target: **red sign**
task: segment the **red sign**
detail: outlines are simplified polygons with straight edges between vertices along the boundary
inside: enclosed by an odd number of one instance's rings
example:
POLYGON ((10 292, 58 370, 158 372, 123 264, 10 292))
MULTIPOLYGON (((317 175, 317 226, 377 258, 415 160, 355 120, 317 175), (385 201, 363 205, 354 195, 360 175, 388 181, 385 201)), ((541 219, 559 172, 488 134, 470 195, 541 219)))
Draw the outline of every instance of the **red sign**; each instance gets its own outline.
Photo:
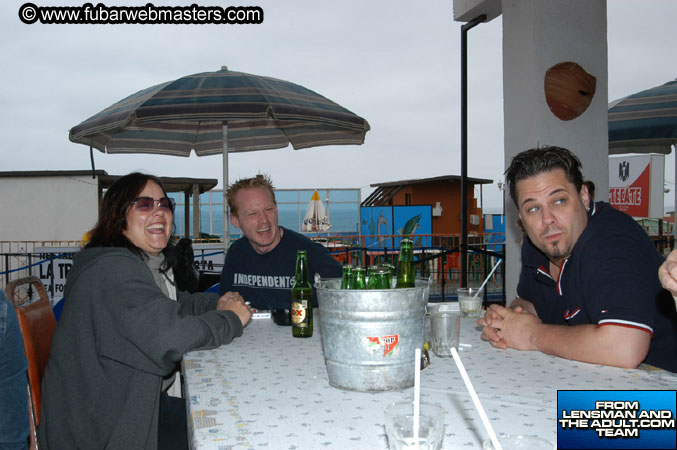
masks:
MULTIPOLYGON (((628 180, 631 184, 623 183, 618 183, 622 186, 614 186, 612 178, 610 178, 610 182, 609 201, 612 206, 619 210, 624 212, 633 217, 649 217, 651 176, 651 165, 646 163, 634 180, 628 180)), ((619 177, 623 176, 625 167, 622 162, 618 164, 619 177)), ((633 164, 638 164, 634 160, 633 164)))

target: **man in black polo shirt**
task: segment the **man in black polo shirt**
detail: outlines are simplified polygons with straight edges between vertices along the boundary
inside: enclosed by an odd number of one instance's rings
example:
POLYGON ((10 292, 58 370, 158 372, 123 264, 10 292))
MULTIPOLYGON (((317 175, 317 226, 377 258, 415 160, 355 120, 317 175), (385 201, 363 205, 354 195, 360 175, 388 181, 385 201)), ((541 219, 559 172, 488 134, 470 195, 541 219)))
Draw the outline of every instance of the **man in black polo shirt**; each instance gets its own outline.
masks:
POLYGON ((587 187, 583 185, 580 160, 568 150, 556 147, 530 149, 515 156, 506 172, 506 180, 528 238, 524 240, 522 250, 522 269, 517 289, 518 298, 513 301, 510 309, 493 304, 478 324, 484 326, 482 337, 496 347, 535 350, 565 358, 592 363, 633 368, 644 362, 677 373, 677 314, 670 294, 661 287, 656 273, 663 260, 644 230, 630 217, 604 202, 590 203, 587 187))

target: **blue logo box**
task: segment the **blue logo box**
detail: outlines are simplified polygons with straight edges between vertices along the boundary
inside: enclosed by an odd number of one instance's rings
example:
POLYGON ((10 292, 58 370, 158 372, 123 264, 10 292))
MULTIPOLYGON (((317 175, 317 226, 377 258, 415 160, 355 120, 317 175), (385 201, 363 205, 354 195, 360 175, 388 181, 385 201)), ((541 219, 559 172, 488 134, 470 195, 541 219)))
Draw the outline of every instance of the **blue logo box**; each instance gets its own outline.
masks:
POLYGON ((558 397, 557 432, 558 449, 677 449, 676 412, 677 391, 579 391, 559 390, 558 397))

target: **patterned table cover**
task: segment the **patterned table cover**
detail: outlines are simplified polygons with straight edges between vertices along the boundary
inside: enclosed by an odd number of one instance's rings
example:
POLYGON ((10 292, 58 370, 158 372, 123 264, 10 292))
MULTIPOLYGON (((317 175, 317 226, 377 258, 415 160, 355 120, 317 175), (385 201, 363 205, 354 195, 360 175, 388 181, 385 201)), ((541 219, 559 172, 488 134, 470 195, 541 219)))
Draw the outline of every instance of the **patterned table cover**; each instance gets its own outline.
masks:
MULTIPOLYGON (((384 407, 392 402, 413 400, 413 389, 376 393, 365 393, 342 390, 329 385, 323 353, 319 319, 316 315, 314 336, 310 338, 293 338, 290 327, 277 326, 269 319, 255 319, 244 329, 244 335, 228 345, 213 349, 185 353, 182 365, 187 401, 190 441, 192 450, 279 449, 384 449, 388 449, 383 413, 384 407)), ((539 353, 496 349, 480 339, 480 332, 473 319, 463 318, 460 342, 471 346, 462 348, 460 356, 496 433, 539 435, 556 443, 557 390, 674 390, 677 385, 677 375, 650 367, 629 370, 571 361, 539 353)), ((488 437, 452 358, 438 358, 430 352, 431 365, 421 372, 421 400, 441 404, 446 410, 443 449, 482 449, 482 442, 488 437)))

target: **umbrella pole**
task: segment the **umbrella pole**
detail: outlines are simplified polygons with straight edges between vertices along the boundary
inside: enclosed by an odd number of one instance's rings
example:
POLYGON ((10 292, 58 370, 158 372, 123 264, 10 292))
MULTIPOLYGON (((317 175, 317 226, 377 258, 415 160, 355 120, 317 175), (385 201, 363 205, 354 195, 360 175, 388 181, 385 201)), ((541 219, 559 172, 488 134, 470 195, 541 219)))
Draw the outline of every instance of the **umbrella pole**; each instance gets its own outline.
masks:
POLYGON ((230 243, 229 220, 229 209, 227 199, 228 175, 228 127, 227 122, 224 122, 222 128, 223 161, 223 180, 222 184, 223 190, 224 218, 224 257, 228 250, 230 243))

